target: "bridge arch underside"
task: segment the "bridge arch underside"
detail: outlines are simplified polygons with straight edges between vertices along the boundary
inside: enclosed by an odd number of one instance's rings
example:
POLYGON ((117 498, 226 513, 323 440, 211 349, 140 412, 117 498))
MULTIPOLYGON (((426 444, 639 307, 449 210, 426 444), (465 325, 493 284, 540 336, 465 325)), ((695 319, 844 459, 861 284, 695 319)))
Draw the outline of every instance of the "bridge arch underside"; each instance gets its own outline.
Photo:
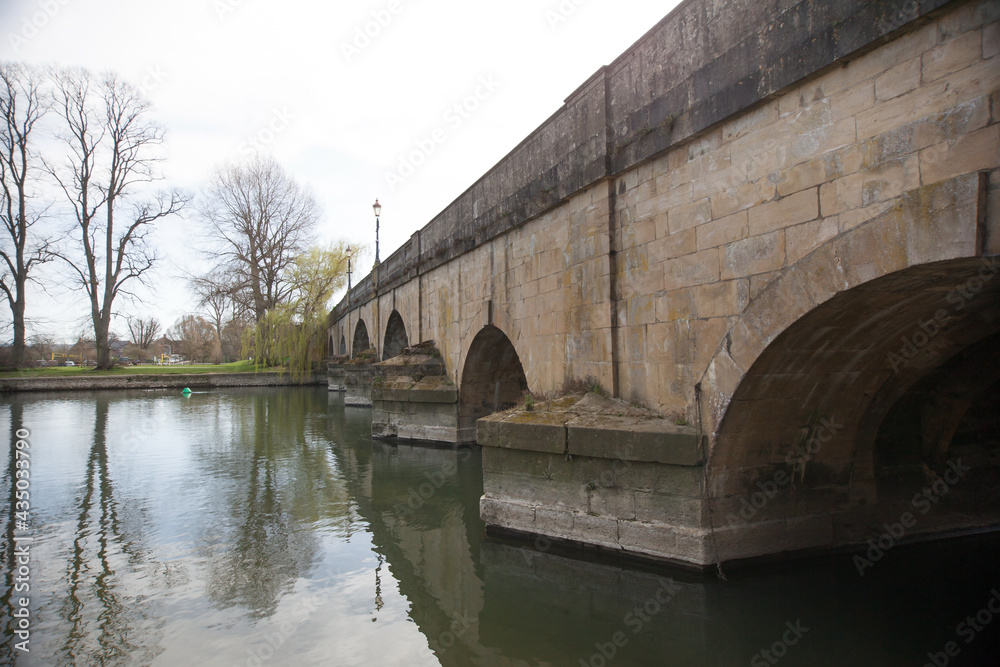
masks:
POLYGON ((383 348, 382 361, 387 360, 395 357, 402 353, 405 348, 409 346, 408 338, 403 320, 398 311, 393 310, 388 319, 384 340, 383 348))
POLYGON ((798 320, 769 343, 740 382, 720 422, 708 464, 710 516, 722 560, 801 549, 860 544, 894 529, 893 542, 918 535, 1000 526, 1000 259, 969 258, 937 262, 895 272, 836 295, 798 320))
POLYGON ((355 357, 361 353, 371 348, 368 330, 364 320, 359 319, 355 329, 351 351, 352 356, 355 357))
POLYGON ((347 354, 347 346, 345 337, 341 334, 339 350, 339 355, 343 356, 347 354))
POLYGON ((517 352, 507 335, 497 327, 488 324, 475 336, 467 354, 461 378, 459 409, 459 429, 474 429, 478 419, 494 412, 512 407, 520 400, 528 388, 525 372, 517 352))

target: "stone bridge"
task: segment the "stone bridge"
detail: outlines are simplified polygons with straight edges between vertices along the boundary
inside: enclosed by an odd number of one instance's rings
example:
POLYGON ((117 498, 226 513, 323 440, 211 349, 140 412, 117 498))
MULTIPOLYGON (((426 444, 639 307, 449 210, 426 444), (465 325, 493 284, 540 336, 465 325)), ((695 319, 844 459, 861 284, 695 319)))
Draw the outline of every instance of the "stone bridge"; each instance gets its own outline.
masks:
MULTIPOLYGON (((420 362, 437 364, 441 378, 429 391, 451 420, 429 440, 473 441, 477 420, 532 393, 542 398, 589 386, 660 417, 651 440, 619 425, 575 436, 570 421, 548 420, 532 437, 526 420, 504 417, 484 447, 483 517, 492 528, 580 542, 698 565, 781 552, 861 544, 893 532, 888 542, 997 525, 1000 514, 1000 423, 1000 4, 991 1, 897 0, 688 0, 574 92, 556 113, 352 290, 330 314, 330 349, 352 358, 370 348, 384 361, 416 343, 432 341, 420 362), (604 448, 584 444, 604 432, 604 448)), ((407 400, 420 402, 418 386, 377 383, 372 395, 405 416, 407 400)))

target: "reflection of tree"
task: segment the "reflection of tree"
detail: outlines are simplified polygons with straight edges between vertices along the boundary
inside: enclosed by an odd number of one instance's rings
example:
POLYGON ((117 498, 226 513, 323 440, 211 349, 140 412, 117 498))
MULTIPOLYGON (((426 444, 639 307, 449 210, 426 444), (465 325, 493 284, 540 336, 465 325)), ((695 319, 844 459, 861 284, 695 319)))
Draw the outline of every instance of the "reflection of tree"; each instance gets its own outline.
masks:
POLYGON ((16 490, 15 483, 17 430, 22 427, 23 413, 23 404, 15 399, 10 405, 10 423, 8 440, 10 444, 9 463, 3 473, 2 481, 3 487, 8 493, 8 511, 3 513, 2 519, 3 523, 2 532, 4 538, 0 548, 0 558, 3 564, 4 574, 0 587, 0 609, 4 619, 3 627, 0 627, 2 638, 0 645, 0 664, 13 664, 15 655, 13 635, 15 619, 11 616, 15 567, 14 545, 15 527, 16 490))
POLYGON ((61 614, 67 623, 67 635, 60 662, 67 664, 104 664, 128 659, 146 663, 155 656, 156 641, 151 638, 144 645, 142 628, 148 616, 140 604, 142 597, 129 588, 129 576, 134 565, 141 564, 145 556, 130 537, 120 514, 122 504, 116 499, 109 469, 107 441, 109 400, 98 397, 96 401, 96 414, 93 443, 88 456, 83 487, 77 502, 78 512, 68 574, 68 590, 61 614))
POLYGON ((230 440, 215 443, 218 448, 205 456, 231 462, 230 466, 212 465, 210 469, 222 471, 226 479, 219 480, 228 496, 230 535, 218 541, 224 551, 214 558, 209 576, 208 597, 221 607, 244 606, 251 617, 260 618, 273 614, 283 595, 291 592, 296 580, 308 571, 318 554, 316 523, 332 524, 335 530, 343 531, 348 520, 349 499, 326 454, 322 439, 310 432, 310 415, 325 412, 325 403, 320 403, 318 391, 257 391, 244 396, 231 398, 231 434, 219 433, 219 437, 230 440))

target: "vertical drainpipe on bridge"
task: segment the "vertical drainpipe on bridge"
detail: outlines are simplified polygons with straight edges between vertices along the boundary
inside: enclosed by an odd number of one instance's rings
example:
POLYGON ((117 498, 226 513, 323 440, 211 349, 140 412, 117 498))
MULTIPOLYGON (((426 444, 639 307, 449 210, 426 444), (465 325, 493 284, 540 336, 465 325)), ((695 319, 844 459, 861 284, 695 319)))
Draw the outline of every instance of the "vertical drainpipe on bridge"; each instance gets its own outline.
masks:
POLYGON ((416 265, 418 288, 418 318, 417 343, 421 343, 424 340, 422 332, 423 326, 423 315, 422 306, 423 300, 421 258, 422 258, 421 235, 419 229, 414 235, 416 238, 416 265))
POLYGON ((604 82, 605 147, 605 172, 608 190, 608 241, 610 321, 612 386, 612 396, 620 399, 618 321, 619 288, 617 276, 617 257, 615 219, 616 197, 615 179, 612 171, 613 133, 610 101, 611 97, 610 84, 606 67, 601 69, 604 82))

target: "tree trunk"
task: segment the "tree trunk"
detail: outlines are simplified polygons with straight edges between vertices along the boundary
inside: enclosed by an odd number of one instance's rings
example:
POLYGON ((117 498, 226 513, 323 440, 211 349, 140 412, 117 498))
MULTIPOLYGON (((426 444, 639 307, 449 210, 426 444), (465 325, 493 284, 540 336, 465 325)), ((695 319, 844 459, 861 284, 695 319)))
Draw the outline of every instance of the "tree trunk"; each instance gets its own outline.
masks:
POLYGON ((110 357, 110 351, 108 339, 109 323, 104 316, 94 318, 95 343, 97 354, 97 369, 102 370, 106 370, 112 368, 112 363, 110 357))
POLYGON ((25 364, 25 324, 24 320, 25 306, 23 284, 19 279, 16 287, 17 294, 12 307, 13 331, 12 361, 15 368, 22 368, 25 364))

